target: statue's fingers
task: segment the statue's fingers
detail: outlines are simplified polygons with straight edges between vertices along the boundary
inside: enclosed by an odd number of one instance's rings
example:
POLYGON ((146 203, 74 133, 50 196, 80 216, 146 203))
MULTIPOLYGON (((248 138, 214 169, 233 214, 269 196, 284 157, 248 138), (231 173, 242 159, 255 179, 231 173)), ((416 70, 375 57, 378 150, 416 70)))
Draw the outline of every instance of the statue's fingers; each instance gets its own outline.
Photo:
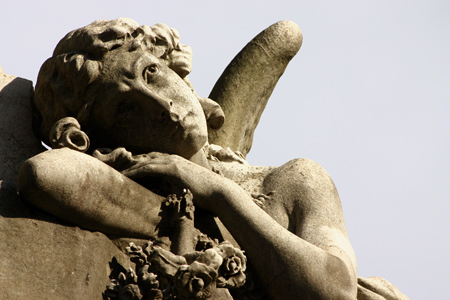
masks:
POLYGON ((154 177, 167 176, 168 174, 168 165, 166 164, 148 162, 144 164, 139 164, 132 167, 121 172, 121 173, 129 178, 133 179, 137 179, 147 177, 154 177))

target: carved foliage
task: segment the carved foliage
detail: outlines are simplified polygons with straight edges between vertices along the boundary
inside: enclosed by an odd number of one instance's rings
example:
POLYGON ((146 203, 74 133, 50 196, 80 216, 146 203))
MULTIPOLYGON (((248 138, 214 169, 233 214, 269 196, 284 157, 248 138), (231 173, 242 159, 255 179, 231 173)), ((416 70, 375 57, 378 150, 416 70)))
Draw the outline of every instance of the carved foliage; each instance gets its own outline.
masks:
POLYGON ((112 280, 105 293, 106 298, 110 300, 137 299, 205 299, 211 298, 218 287, 224 287, 232 289, 241 287, 245 282, 246 257, 241 250, 234 247, 228 242, 219 243, 212 241, 213 246, 205 250, 188 253, 182 256, 176 255, 171 252, 160 247, 149 241, 144 248, 131 243, 126 249, 131 259, 136 265, 136 271, 130 268, 126 273, 122 272, 112 280))

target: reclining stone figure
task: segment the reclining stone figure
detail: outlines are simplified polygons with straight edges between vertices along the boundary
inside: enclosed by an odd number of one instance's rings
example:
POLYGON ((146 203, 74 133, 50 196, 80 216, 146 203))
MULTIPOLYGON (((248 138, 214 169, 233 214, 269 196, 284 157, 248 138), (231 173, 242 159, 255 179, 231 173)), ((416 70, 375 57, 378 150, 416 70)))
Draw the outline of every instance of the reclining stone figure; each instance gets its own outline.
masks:
MULTIPOLYGON (((355 255, 347 235, 339 196, 333 181, 322 167, 309 159, 294 159, 279 167, 255 167, 247 164, 243 154, 208 144, 208 135, 220 141, 220 132, 225 116, 219 105, 210 99, 198 97, 187 76, 191 70, 191 49, 179 43, 179 34, 165 25, 139 26, 132 20, 123 18, 111 21, 100 20, 70 33, 59 42, 52 56, 42 66, 36 87, 35 100, 38 130, 42 140, 53 148, 30 159, 23 165, 19 178, 19 194, 29 203, 65 221, 89 230, 98 231, 115 236, 146 238, 156 240, 164 235, 165 218, 161 211, 168 198, 191 196, 196 212, 181 211, 175 230, 170 232, 164 254, 187 257, 193 252, 201 234, 219 242, 226 240, 243 249, 250 265, 270 299, 357 299, 370 299, 406 299, 398 291, 378 285, 377 279, 357 279, 355 255)), ((281 72, 268 83, 239 82, 244 86, 271 91, 288 62, 300 47, 302 38, 299 28, 291 22, 280 22, 271 27, 285 34, 284 40, 293 44, 288 54, 271 51, 275 64, 282 60, 281 72)), ((239 135, 248 141, 238 149, 246 154, 253 131, 239 135)), ((278 42, 268 40, 273 49, 282 48, 278 42)), ((229 77, 245 76, 231 69, 229 77)), ((232 293, 236 300, 241 296, 232 293)))

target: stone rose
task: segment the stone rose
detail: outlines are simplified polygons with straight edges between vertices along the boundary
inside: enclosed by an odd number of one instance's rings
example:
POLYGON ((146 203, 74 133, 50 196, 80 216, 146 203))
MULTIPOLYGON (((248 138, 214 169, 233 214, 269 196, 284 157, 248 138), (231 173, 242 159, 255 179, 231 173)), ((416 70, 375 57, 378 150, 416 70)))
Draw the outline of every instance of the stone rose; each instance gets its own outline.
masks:
POLYGON ((218 275, 215 269, 202 263, 195 261, 189 265, 182 265, 175 276, 175 285, 178 295, 182 299, 204 299, 208 298, 212 296, 216 289, 216 283, 215 281, 218 275))
POLYGON ((243 252, 239 249, 233 246, 229 243, 225 242, 216 247, 216 251, 223 257, 223 262, 219 270, 219 277, 217 281, 217 287, 236 288, 241 287, 245 283, 246 277, 244 273, 246 269, 246 258, 243 252))

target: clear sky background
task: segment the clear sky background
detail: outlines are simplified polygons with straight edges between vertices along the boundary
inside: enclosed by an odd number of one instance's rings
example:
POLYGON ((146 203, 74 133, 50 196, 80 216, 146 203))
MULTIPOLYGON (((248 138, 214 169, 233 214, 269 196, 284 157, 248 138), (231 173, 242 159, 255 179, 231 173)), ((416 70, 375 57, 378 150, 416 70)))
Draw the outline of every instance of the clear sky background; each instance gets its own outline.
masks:
POLYGON ((450 6, 449 0, 315 1, 155 1, 34 1, 3 1, 0 14, 0 64, 6 73, 26 78, 35 82, 40 65, 50 56, 58 41, 68 32, 98 19, 133 18, 140 24, 166 23, 180 32, 182 43, 190 45, 194 52, 194 66, 190 78, 199 94, 206 97, 226 66, 248 41, 271 24, 286 19, 296 22, 304 32, 303 46, 280 80, 261 119, 248 160, 254 165, 280 165, 296 157, 310 158, 322 165, 332 176, 340 194, 349 235, 357 255, 359 276, 377 276, 385 277, 412 299, 450 299, 448 288, 450 281, 450 6))

